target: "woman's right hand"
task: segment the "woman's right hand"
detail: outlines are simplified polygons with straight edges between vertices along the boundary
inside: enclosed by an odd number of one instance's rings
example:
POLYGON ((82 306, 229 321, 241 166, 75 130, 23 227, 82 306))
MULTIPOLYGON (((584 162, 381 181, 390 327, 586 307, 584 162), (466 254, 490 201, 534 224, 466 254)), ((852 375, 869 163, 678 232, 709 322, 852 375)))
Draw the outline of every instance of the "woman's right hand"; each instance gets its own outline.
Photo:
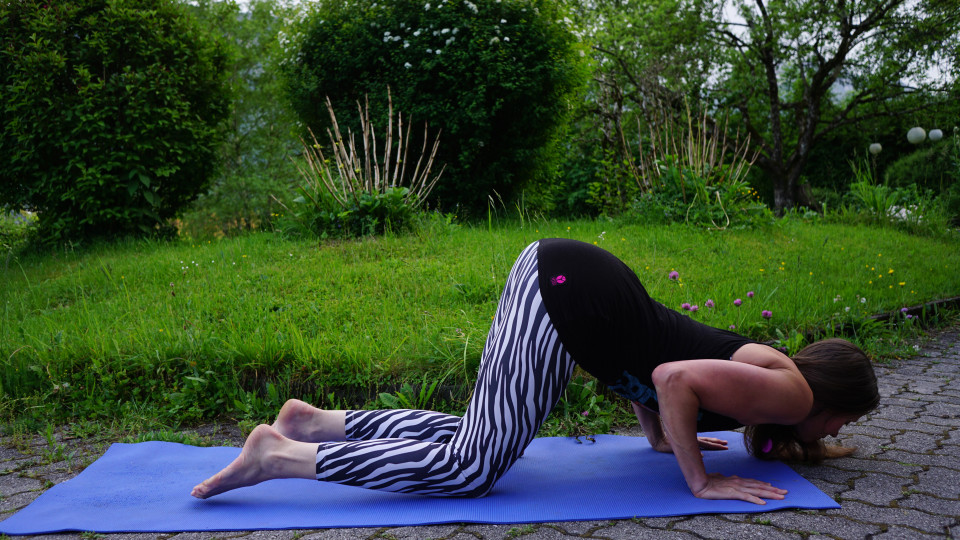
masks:
POLYGON ((697 497, 702 499, 723 500, 741 500, 761 505, 766 505, 764 499, 783 500, 787 490, 777 488, 768 483, 757 480, 735 476, 727 476, 717 473, 709 473, 707 477, 707 482, 705 486, 693 494, 697 497))

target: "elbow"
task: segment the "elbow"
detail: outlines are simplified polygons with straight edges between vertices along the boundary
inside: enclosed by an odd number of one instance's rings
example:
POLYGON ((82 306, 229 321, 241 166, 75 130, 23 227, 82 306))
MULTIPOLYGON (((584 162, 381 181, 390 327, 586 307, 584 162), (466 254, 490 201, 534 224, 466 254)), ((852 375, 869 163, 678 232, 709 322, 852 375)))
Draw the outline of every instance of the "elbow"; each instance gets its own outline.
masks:
POLYGON ((688 387, 685 370, 670 363, 664 363, 655 368, 652 374, 652 381, 658 393, 668 392, 679 387, 688 387))

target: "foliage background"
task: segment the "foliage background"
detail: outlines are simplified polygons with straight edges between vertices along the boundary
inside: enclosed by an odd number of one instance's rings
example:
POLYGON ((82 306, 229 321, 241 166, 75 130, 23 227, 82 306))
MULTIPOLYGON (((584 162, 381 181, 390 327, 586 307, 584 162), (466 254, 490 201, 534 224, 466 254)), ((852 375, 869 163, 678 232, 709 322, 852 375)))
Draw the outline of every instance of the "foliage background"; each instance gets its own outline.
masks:
POLYGON ((0 3, 0 204, 38 212, 41 240, 53 243, 155 232, 197 195, 217 168, 216 151, 229 99, 224 90, 225 60, 219 37, 201 28, 179 3, 169 0, 65 0, 60 2, 26 1, 0 3))
MULTIPOLYGON (((561 132, 573 94, 587 74, 580 50, 558 4, 540 0, 478 0, 471 2, 402 0, 395 2, 358 1, 322 3, 303 24, 294 59, 288 66, 287 79, 293 106, 304 125, 312 128, 323 145, 329 121, 323 99, 329 95, 340 122, 355 126, 348 118, 368 94, 374 118, 385 118, 387 87, 391 88, 395 108, 417 127, 427 121, 433 133, 442 130, 438 162, 447 165, 443 180, 434 191, 434 200, 450 212, 458 206, 478 217, 491 197, 512 201, 526 186, 549 181, 557 168, 556 139, 561 132)), ((413 148, 419 148, 420 127, 413 130, 413 148)))

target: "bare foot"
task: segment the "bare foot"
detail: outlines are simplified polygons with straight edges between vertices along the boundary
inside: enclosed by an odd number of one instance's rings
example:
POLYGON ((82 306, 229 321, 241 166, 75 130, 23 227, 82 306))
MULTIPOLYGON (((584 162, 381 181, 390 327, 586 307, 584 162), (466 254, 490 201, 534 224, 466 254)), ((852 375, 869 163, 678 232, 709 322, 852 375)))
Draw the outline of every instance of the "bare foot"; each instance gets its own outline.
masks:
POLYGON ((343 411, 331 411, 319 409, 299 400, 291 399, 286 402, 281 409, 272 427, 284 436, 295 441, 314 442, 322 442, 340 440, 345 440, 344 427, 345 415, 343 411))
POLYGON ((299 444, 289 440, 269 425, 260 425, 250 433, 239 456, 223 470, 193 488, 191 495, 198 498, 203 499, 234 489, 254 485, 269 479, 290 477, 285 463, 289 463, 291 454, 288 450, 290 443, 299 444))

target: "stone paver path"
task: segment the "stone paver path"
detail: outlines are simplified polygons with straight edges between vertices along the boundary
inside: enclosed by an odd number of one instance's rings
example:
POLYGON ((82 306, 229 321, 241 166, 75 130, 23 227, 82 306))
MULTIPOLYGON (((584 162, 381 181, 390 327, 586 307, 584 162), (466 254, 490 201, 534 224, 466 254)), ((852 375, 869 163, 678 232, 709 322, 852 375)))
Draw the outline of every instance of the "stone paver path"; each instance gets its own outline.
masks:
MULTIPOLYGON (((468 524, 394 528, 375 528, 229 533, 135 534, 102 535, 109 540, 148 539, 197 540, 215 538, 345 540, 377 539, 404 540, 490 540, 509 539, 542 540, 577 538, 638 540, 643 539, 769 539, 840 538, 911 539, 960 537, 960 328, 938 333, 914 358, 878 366, 882 400, 879 408, 858 424, 847 427, 840 440, 859 446, 856 456, 832 461, 820 466, 796 466, 801 474, 842 504, 842 509, 823 511, 788 510, 758 514, 735 514, 593 522, 567 522, 529 525, 482 525, 468 524)), ((75 476, 106 449, 106 444, 72 439, 59 432, 52 437, 24 438, 7 437, 0 439, 0 521, 26 505, 51 486, 75 476)), ((239 442, 237 430, 217 433, 208 427, 203 434, 239 442)), ((97 538, 90 533, 36 536, 27 538, 97 538)))

